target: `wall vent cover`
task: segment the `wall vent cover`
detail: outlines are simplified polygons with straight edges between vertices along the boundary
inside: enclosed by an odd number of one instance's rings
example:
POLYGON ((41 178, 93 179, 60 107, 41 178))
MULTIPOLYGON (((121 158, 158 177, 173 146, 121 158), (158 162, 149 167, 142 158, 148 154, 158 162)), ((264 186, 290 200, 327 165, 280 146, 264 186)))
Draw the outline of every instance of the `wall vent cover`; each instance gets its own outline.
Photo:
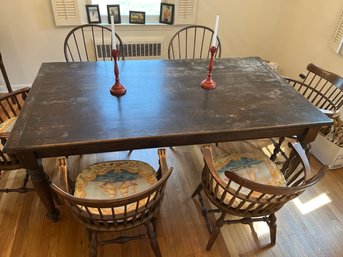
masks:
MULTIPOLYGON (((161 59, 163 51, 163 40, 127 40, 128 43, 124 43, 124 53, 125 59, 161 59)), ((104 56, 106 60, 111 60, 111 46, 110 42, 107 42, 103 45, 100 40, 96 40, 96 53, 98 58, 103 60, 104 56)))

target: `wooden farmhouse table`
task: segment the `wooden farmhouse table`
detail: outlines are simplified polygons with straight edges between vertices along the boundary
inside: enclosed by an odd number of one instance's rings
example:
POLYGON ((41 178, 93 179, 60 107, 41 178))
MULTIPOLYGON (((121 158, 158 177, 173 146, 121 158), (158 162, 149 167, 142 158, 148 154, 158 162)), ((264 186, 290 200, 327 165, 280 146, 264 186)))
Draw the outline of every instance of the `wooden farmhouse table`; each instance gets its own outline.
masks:
POLYGON ((208 70, 208 60, 151 60, 123 61, 119 62, 120 80, 127 90, 125 95, 119 97, 110 95, 110 89, 114 82, 113 62, 61 63, 43 63, 35 80, 24 107, 18 118, 5 148, 5 152, 17 154, 24 165, 29 171, 35 189, 48 211, 48 217, 57 221, 58 216, 49 187, 49 181, 41 164, 41 158, 135 149, 208 143, 296 135, 304 144, 313 141, 322 126, 332 124, 331 120, 310 103, 258 57, 215 59, 212 77, 218 86, 213 90, 205 90, 200 87, 201 81, 206 78, 208 70))

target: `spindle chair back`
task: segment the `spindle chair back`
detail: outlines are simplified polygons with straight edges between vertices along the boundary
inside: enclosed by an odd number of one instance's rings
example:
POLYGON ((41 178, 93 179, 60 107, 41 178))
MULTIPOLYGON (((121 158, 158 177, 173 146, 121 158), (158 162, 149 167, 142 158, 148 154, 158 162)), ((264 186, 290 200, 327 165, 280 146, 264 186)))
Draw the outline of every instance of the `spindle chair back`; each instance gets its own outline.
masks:
MULTIPOLYGON (((112 60, 112 38, 111 29, 101 25, 91 24, 86 24, 74 28, 68 33, 65 39, 64 44, 64 52, 65 58, 67 62, 78 62, 101 61, 112 60)), ((119 52, 118 60, 124 59, 124 52, 123 43, 121 39, 117 33, 115 33, 116 39, 116 47, 119 52)))
MULTIPOLYGON (((168 48, 168 59, 205 59, 210 57, 209 49, 210 49, 213 36, 214 32, 211 28, 205 26, 199 25, 191 25, 181 29, 174 34, 170 41, 168 48)), ((217 50, 214 56, 217 58, 221 58, 221 43, 219 37, 217 36, 216 46, 217 50)))

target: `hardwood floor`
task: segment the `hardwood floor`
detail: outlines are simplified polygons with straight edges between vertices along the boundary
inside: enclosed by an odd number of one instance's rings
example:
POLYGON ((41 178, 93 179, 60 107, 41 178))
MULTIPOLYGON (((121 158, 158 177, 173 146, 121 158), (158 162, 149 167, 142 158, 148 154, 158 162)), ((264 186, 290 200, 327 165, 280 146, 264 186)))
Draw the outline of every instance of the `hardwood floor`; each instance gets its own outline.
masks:
MULTIPOLYGON (((157 227, 159 244, 164 257, 173 257, 266 256, 270 257, 329 256, 341 256, 343 249, 341 242, 343 235, 343 169, 330 171, 324 179, 314 187, 308 190, 295 201, 289 203, 276 214, 278 221, 277 241, 274 247, 268 247, 269 241, 269 232, 266 225, 262 223, 255 224, 255 237, 248 225, 238 225, 224 226, 219 237, 210 252, 206 252, 205 248, 209 235, 200 211, 198 201, 189 197, 199 182, 203 163, 199 146, 185 146, 183 147, 167 148, 168 163, 174 170, 168 182, 164 201, 160 211, 157 227), (301 211, 305 212, 317 206, 317 201, 310 207, 310 203, 316 199, 326 204, 303 215, 301 211)), ((0 257, 67 257, 88 256, 88 243, 86 229, 74 220, 69 211, 63 204, 60 208, 61 212, 59 221, 55 223, 45 218, 46 211, 34 192, 23 194, 14 193, 8 194, 4 193, 0 194, 0 257)), ((100 247, 98 256, 129 257, 154 257, 147 239, 141 239, 121 245, 108 245, 100 247)), ((76 157, 72 163, 74 167, 82 168, 89 163, 110 159, 140 159, 148 162, 157 168, 157 149, 148 150, 135 150, 129 157, 127 152, 111 153, 99 155, 76 157)), ((19 170, 19 172, 5 172, 0 181, 0 187, 18 185, 26 172, 19 170)), ((51 178, 57 175, 57 160, 53 158, 44 161, 45 168, 51 178)), ((319 164, 313 157, 311 161, 314 169, 319 169, 319 164)))

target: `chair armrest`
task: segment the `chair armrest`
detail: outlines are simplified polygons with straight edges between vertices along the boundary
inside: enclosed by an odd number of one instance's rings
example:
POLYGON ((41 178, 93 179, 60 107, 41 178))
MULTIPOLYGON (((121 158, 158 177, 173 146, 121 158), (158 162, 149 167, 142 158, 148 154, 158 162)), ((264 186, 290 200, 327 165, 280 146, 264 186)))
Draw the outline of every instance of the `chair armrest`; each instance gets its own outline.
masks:
POLYGON ((166 159, 166 150, 161 148, 159 150, 158 148, 159 164, 159 168, 157 172, 157 178, 158 180, 162 178, 162 176, 168 173, 169 171, 169 170, 166 159))
POLYGON ((287 77, 282 77, 289 83, 302 84, 308 86, 306 87, 310 87, 306 84, 305 84, 301 81, 291 78, 287 77))
POLYGON ((58 183, 58 187, 59 187, 66 192, 71 193, 69 184, 68 175, 67 159, 65 157, 61 157, 59 158, 58 159, 58 169, 59 173, 58 176, 59 180, 58 183))
MULTIPOLYGON (((290 80, 298 81, 291 78, 283 76, 281 77, 287 81, 292 81, 290 80)), ((299 83, 303 83, 301 82, 299 81, 299 83)))
POLYGON ((322 113, 326 115, 330 118, 334 118, 339 116, 340 114, 339 110, 334 111, 330 110, 320 109, 319 107, 319 109, 322 113))
POLYGON ((322 167, 321 167, 319 171, 312 177, 307 181, 307 184, 311 184, 312 185, 318 182, 319 181, 325 176, 329 169, 327 165, 326 165, 322 167))
MULTIPOLYGON (((212 150, 210 145, 204 145, 206 146, 202 146, 202 150, 205 164, 204 170, 207 169, 211 175, 222 188, 226 188, 226 184, 219 176, 216 171, 214 164, 214 162, 212 150)), ((204 172, 203 173, 204 175, 204 172)))
POLYGON ((5 99, 11 98, 15 96, 17 96, 21 94, 23 94, 25 96, 24 101, 25 99, 27 94, 29 93, 30 89, 29 87, 24 87, 26 88, 22 88, 7 94, 4 96, 0 98, 0 102, 1 101, 5 99))
POLYGON ((27 87, 12 92, 7 94, 4 96, 0 98, 0 117, 1 123, 7 120, 18 116, 19 112, 20 112, 30 90, 31 89, 27 87))
MULTIPOLYGON (((308 160, 307 155, 302 145, 298 142, 289 142, 289 146, 292 148, 293 152, 293 158, 296 154, 299 158, 303 165, 305 176, 304 175, 305 183, 309 178, 309 176, 311 171, 311 167, 308 160)), ((292 156, 290 156, 290 158, 286 161, 287 162, 283 165, 290 166, 292 161, 292 156)), ((297 163, 297 160, 296 161, 297 163)))

